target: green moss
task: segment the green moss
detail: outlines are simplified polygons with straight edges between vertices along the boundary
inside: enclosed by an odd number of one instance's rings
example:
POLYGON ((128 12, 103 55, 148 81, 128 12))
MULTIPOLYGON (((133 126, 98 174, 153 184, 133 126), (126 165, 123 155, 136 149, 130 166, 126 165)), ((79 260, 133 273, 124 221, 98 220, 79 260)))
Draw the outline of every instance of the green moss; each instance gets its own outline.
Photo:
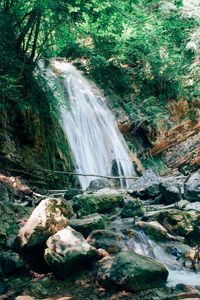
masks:
POLYGON ((20 225, 20 221, 24 218, 28 218, 26 217, 30 214, 31 208, 24 207, 16 205, 14 205, 10 203, 7 203, 3 202, 5 203, 0 203, 0 216, 1 214, 0 223, 0 244, 4 244, 11 234, 12 235, 17 235, 20 225))
POLYGON ((75 212, 77 212, 79 216, 87 215, 98 212, 99 213, 107 213, 109 212, 116 207, 121 206, 122 206, 123 202, 123 196, 119 194, 101 195, 91 195, 87 194, 89 195, 84 195, 77 197, 74 198, 74 204, 73 209, 74 207, 75 212))
POLYGON ((157 175, 162 174, 166 172, 167 171, 167 167, 163 161, 161 157, 155 157, 145 156, 141 158, 141 161, 145 169, 150 169, 156 173, 157 175))

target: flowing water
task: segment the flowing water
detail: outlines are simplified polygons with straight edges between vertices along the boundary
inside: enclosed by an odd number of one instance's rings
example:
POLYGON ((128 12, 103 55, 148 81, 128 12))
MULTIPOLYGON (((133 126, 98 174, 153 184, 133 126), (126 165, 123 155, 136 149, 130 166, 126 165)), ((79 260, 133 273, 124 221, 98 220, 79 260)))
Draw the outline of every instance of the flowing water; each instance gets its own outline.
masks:
MULTIPOLYGON (((169 273, 167 283, 166 285, 169 287, 174 287, 178 284, 182 284, 194 286, 200 286, 200 273, 187 269, 183 266, 182 262, 176 259, 176 257, 165 252, 163 248, 160 245, 153 241, 148 239, 143 230, 133 229, 133 219, 128 219, 124 220, 120 218, 116 218, 108 228, 117 230, 123 237, 123 250, 127 250, 135 252, 139 254, 153 258, 162 263, 167 268, 169 273)), ((170 245, 173 246, 173 243, 170 245)))
POLYGON ((156 259, 165 265, 169 272, 169 274, 167 282, 167 286, 169 287, 173 287, 177 285, 178 284, 182 284, 194 286, 199 286, 200 282, 200 274, 191 270, 189 270, 183 267, 179 261, 177 261, 175 257, 166 253, 160 246, 155 243, 152 244, 153 248, 153 252, 155 259, 156 259))
MULTIPOLYGON (((57 109, 60 115, 60 121, 74 157, 75 165, 77 173, 101 175, 112 175, 113 164, 117 169, 117 173, 121 176, 134 176, 135 172, 125 143, 118 129, 113 116, 111 112, 106 105, 105 100, 95 86, 83 77, 80 71, 70 64, 62 61, 54 60, 50 68, 45 68, 42 62, 39 64, 40 71, 46 79, 48 87, 45 91, 51 90, 56 100, 57 109)), ((200 275, 183 267, 174 256, 167 254, 157 243, 148 240, 144 232, 133 229, 133 219, 128 225, 123 223, 120 218, 114 221, 111 225, 111 229, 117 230, 122 236, 122 242, 124 250, 129 250, 145 256, 152 257, 165 265, 169 272, 167 286, 175 286, 180 283, 186 284, 194 286, 200 284, 200 275)), ((92 176, 86 177, 79 176, 80 183, 85 190, 91 181, 96 178, 92 176)), ((121 179, 120 183, 122 187, 131 187, 133 180, 121 179)))
MULTIPOLYGON (((81 174, 102 175, 113 175, 113 168, 115 168, 115 174, 121 176, 130 177, 136 175, 124 140, 118 129, 112 113, 107 107, 105 99, 97 88, 83 76, 81 72, 76 69, 73 65, 62 61, 52 61, 52 67, 47 69, 45 75, 48 80, 48 85, 53 89, 57 84, 57 89, 53 91, 57 98, 63 130, 70 146, 74 159, 76 172, 81 174), (58 75, 62 76, 58 83, 58 75)), ((92 176, 78 176, 83 189, 87 188, 91 180, 97 179, 92 176)), ((120 182, 122 188, 129 188, 133 180, 121 178, 120 182)))

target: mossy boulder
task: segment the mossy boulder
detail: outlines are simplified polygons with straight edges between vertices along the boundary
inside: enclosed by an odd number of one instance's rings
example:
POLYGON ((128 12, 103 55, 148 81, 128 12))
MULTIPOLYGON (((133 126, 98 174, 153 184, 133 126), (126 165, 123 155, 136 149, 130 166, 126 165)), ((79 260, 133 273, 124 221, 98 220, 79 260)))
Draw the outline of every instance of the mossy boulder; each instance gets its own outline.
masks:
POLYGON ((0 254, 0 274, 5 275, 11 275, 20 270, 25 269, 25 264, 23 260, 20 257, 18 253, 16 253, 9 251, 1 251, 0 254))
POLYGON ((69 225, 74 229, 77 231, 82 233, 84 237, 86 237, 93 231, 99 229, 104 229, 106 224, 106 220, 105 217, 97 213, 93 214, 91 214, 83 217, 80 219, 71 219, 69 225))
POLYGON ((78 216, 82 216, 87 215, 94 213, 107 213, 111 212, 114 208, 118 207, 122 207, 123 203, 123 196, 120 194, 116 192, 111 190, 111 194, 97 194, 99 193, 93 194, 86 194, 78 196, 73 198, 73 208, 75 212, 77 212, 78 216))
POLYGON ((169 240, 169 236, 167 230, 161 224, 156 221, 145 222, 143 221, 139 221, 137 224, 137 226, 141 228, 145 233, 147 235, 152 239, 156 241, 162 241, 169 240))
POLYGON ((121 214, 122 218, 129 218, 137 216, 143 216, 145 214, 145 210, 144 205, 143 205, 141 200, 139 199, 128 199, 124 201, 124 203, 123 208, 121 214))
POLYGON ((92 262, 97 258, 97 254, 96 249, 89 244, 84 238, 81 233, 76 231, 69 226, 68 227, 59 231, 54 235, 49 238, 47 242, 47 247, 48 247, 45 251, 45 259, 48 265, 55 274, 59 277, 64 278, 75 271, 79 270, 84 267, 84 265, 92 262))
POLYGON ((187 212, 175 209, 168 209, 170 210, 165 210, 157 212, 156 212, 149 217, 149 220, 155 220, 157 221, 168 230, 169 233, 186 237, 189 234, 194 231, 194 229, 198 226, 199 220, 199 215, 195 212, 187 212))
POLYGON ((66 200, 70 200, 75 196, 82 194, 83 192, 81 189, 77 188, 69 188, 65 193, 64 197, 66 200))
POLYGON ((106 257, 100 262, 100 266, 98 270, 98 280, 100 284, 107 288, 114 287, 119 287, 126 290, 134 292, 153 288, 162 286, 166 281, 168 276, 168 272, 164 265, 148 257, 143 256, 132 252, 127 251, 119 253, 116 258, 110 258, 106 257))
POLYGON ((165 181, 161 183, 160 184, 161 202, 168 205, 179 201, 182 199, 181 192, 181 185, 175 180, 171 181, 165 181))
POLYGON ((24 207, 7 202, 0 202, 0 248, 3 247, 3 249, 6 245, 11 236, 17 236, 18 231, 20 226, 20 223, 22 219, 27 217, 31 210, 30 208, 24 207))
POLYGON ((19 249, 30 249, 41 246, 49 237, 67 226, 69 222, 68 218, 70 218, 73 214, 72 208, 69 203, 60 198, 48 198, 42 201, 41 201, 39 205, 35 208, 28 220, 26 224, 20 229, 16 241, 16 247, 19 249))
POLYGON ((127 238, 120 232, 115 231, 113 230, 103 229, 101 230, 96 230, 94 231, 88 236, 87 241, 93 246, 98 249, 99 248, 101 248, 105 250, 109 253, 111 254, 115 254, 121 251, 122 251, 126 244, 127 240, 127 238))

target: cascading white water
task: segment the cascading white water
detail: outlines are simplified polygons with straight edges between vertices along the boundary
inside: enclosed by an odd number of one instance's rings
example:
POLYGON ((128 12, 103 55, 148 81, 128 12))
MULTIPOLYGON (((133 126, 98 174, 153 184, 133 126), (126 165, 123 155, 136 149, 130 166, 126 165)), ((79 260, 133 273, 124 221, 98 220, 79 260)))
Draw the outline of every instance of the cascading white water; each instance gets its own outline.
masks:
MULTIPOLYGON (((56 81, 58 74, 62 75, 62 79, 57 87, 60 91, 56 91, 58 103, 62 121, 61 123, 75 160, 76 173, 98 175, 112 175, 112 169, 114 163, 118 174, 127 177, 134 176, 135 172, 126 146, 122 136, 119 131, 113 116, 111 112, 106 105, 104 98, 96 87, 83 77, 83 75, 72 65, 63 61, 56 60, 52 62, 52 68, 47 70, 45 76, 52 80, 56 81), (59 97, 60 94, 65 95, 66 101, 63 101, 63 97, 59 97)), ((97 179, 94 177, 90 177, 78 176, 83 189, 87 188, 91 180, 97 179)), ((121 187, 130 187, 132 180, 128 179, 120 179, 121 187)), ((53 86, 54 84, 49 84, 53 86)))

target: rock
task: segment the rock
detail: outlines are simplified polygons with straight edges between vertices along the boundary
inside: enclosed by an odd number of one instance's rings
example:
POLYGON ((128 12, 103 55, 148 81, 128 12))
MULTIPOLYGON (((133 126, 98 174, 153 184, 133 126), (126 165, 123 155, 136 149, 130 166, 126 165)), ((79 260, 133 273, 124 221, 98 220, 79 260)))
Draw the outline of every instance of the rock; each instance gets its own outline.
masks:
POLYGON ((174 248, 178 249, 177 250, 177 253, 181 253, 181 257, 185 258, 187 255, 192 249, 189 245, 179 242, 176 242, 174 241, 172 242, 168 242, 160 243, 160 246, 162 246, 163 250, 167 252, 169 254, 174 255, 174 248))
POLYGON ((109 253, 105 250, 101 248, 100 248, 98 249, 97 250, 98 258, 101 259, 105 257, 109 257, 108 256, 110 257, 109 253))
POLYGON ((122 252, 118 254, 116 258, 110 258, 106 257, 100 262, 100 266, 98 270, 97 278, 100 284, 107 288, 115 286, 130 291, 134 292, 149 289, 163 285, 166 281, 168 276, 168 272, 164 265, 150 258, 131 252, 122 252))
POLYGON ((181 194, 181 185, 175 180, 171 181, 165 181, 161 183, 160 184, 161 202, 168 205, 179 201, 182 199, 181 194))
POLYGON ((82 194, 84 192, 80 189, 76 188, 72 188, 68 189, 65 193, 64 197, 66 200, 70 200, 75 196, 82 194))
POLYGON ((200 212, 200 202, 195 202, 191 203, 188 203, 184 208, 184 210, 188 211, 192 210, 200 212))
POLYGON ((111 190, 111 194, 104 193, 104 194, 97 193, 95 194, 84 194, 80 196, 74 197, 73 202, 74 202, 73 207, 74 211, 77 212, 78 216, 82 216, 87 215, 94 213, 108 213, 116 207, 122 206, 123 204, 123 196, 120 194, 116 192, 111 190))
POLYGON ((0 248, 5 249, 7 248, 7 244, 9 239, 14 236, 14 240, 16 237, 19 229, 19 225, 22 218, 26 218, 27 216, 30 212, 30 208, 22 207, 11 203, 7 203, 3 202, 5 203, 0 203, 0 248))
POLYGON ((142 199, 151 199, 156 197, 160 194, 160 190, 159 183, 160 185, 160 180, 154 172, 150 170, 146 170, 143 174, 139 179, 135 181, 129 192, 133 197, 139 197, 142 199))
POLYGON ((76 270, 78 270, 82 267, 87 263, 94 261, 97 257, 97 253, 95 248, 90 245, 84 238, 81 234, 76 231, 69 226, 68 227, 59 231, 54 235, 50 237, 47 241, 47 247, 48 247, 45 251, 45 259, 48 265, 52 270, 58 277, 64 278, 76 270))
POLYGON ((161 224, 156 221, 153 221, 147 222, 140 221, 135 224, 140 227, 146 234, 147 235, 152 239, 156 241, 170 240, 169 239, 168 233, 166 229, 161 224))
POLYGON ((143 205, 141 200, 139 199, 129 199, 124 201, 124 205, 122 210, 121 213, 122 218, 129 218, 137 216, 139 217, 144 215, 145 211, 144 205, 143 205))
POLYGON ((0 252, 0 273, 2 274, 9 275, 13 274, 18 271, 24 268, 25 268, 25 264, 23 260, 20 258, 19 254, 9 251, 7 252, 0 252))
POLYGON ((49 237, 67 226, 69 222, 68 220, 73 214, 71 206, 60 198, 48 198, 42 201, 41 201, 39 205, 35 208, 24 227, 20 229, 16 241, 16 247, 19 249, 29 249, 37 247, 44 245, 43 244, 49 237))
POLYGON ((192 232, 193 232, 197 224, 198 224, 199 218, 198 214, 194 212, 188 212, 182 211, 175 209, 168 209, 170 210, 165 210, 156 212, 149 217, 149 220, 157 220, 163 226, 171 233, 176 235, 180 235, 185 237, 192 232))
POLYGON ((189 201, 185 200, 182 200, 178 201, 177 204, 176 202, 174 207, 181 210, 185 210, 183 209, 187 206, 186 205, 190 203, 189 201))
POLYGON ((185 253, 185 258, 190 260, 193 261, 195 260, 195 251, 192 247, 188 252, 185 253))
POLYGON ((124 247, 126 243, 126 239, 124 235, 120 232, 118 232, 111 230, 106 230, 108 229, 104 230, 96 230, 94 231, 88 236, 87 241, 93 246, 98 249, 98 248, 102 248, 108 252, 110 254, 114 254, 120 252, 124 247))
POLYGON ((191 175, 191 176, 187 181, 185 184, 184 188, 185 190, 185 198, 192 202, 195 202, 200 201, 200 170, 195 173, 191 175))
POLYGON ((105 217, 104 217, 97 213, 89 215, 83 217, 80 219, 71 219, 69 225, 74 229, 77 231, 82 233, 84 237, 86 237, 93 231, 99 229, 104 229, 105 227, 105 222, 106 224, 105 217))
POLYGON ((91 181, 87 189, 85 190, 88 192, 92 192, 106 188, 112 188, 113 186, 113 185, 108 179, 104 179, 100 178, 102 179, 96 179, 91 181))

